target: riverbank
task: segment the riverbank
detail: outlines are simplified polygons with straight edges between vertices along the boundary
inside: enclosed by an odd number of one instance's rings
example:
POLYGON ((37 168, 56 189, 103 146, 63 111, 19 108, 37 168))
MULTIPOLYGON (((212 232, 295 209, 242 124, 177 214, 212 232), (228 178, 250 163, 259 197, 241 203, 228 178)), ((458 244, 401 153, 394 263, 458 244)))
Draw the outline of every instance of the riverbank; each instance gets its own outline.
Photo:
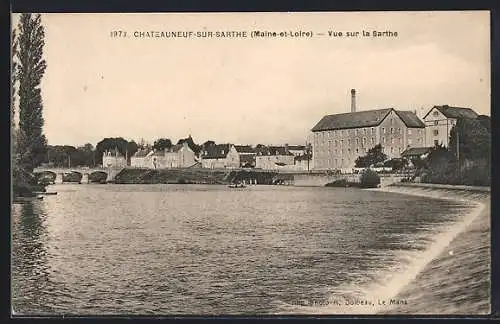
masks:
POLYGON ((236 182, 242 182, 256 184, 273 184, 277 179, 277 172, 262 171, 256 170, 227 170, 194 168, 190 169, 150 169, 127 168, 118 173, 113 182, 119 184, 228 184, 236 182))
POLYGON ((491 258, 490 223, 490 195, 488 188, 482 187, 448 186, 417 184, 395 184, 378 190, 382 191, 435 198, 446 199, 472 203, 476 206, 462 222, 451 228, 449 232, 436 239, 434 255, 429 254, 424 257, 428 262, 420 269, 416 269, 412 275, 413 279, 400 290, 394 293, 392 300, 401 302, 377 309, 378 314, 454 315, 475 314, 489 314, 491 301, 490 292, 490 280, 491 276, 490 263, 491 258))

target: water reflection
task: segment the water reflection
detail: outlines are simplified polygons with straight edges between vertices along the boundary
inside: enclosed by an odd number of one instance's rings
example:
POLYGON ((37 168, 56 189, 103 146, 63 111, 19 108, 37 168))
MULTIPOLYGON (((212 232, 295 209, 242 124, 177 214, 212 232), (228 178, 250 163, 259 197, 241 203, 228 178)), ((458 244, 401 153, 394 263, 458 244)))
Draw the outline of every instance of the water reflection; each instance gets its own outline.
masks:
POLYGON ((12 244, 12 266, 11 270, 12 286, 12 308, 14 313, 19 309, 30 309, 35 313, 40 313, 45 311, 39 307, 39 303, 49 280, 49 275, 47 257, 47 251, 45 243, 48 235, 46 224, 47 213, 42 202, 37 201, 13 205, 12 244))

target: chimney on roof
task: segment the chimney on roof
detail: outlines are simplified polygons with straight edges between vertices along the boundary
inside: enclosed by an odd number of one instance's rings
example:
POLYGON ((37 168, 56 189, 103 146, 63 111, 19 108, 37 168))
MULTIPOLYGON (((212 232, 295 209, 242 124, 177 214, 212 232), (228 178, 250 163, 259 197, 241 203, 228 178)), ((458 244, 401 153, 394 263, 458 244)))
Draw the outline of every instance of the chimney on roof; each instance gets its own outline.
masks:
POLYGON ((351 89, 351 112, 356 112, 356 91, 355 89, 351 89))

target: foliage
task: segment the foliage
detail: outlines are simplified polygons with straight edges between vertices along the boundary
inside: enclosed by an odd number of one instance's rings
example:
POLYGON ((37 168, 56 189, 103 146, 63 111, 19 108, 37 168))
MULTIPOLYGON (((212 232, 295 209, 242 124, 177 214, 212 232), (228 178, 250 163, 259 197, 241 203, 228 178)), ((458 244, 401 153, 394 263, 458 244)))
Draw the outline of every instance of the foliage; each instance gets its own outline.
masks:
POLYGON ((182 144, 186 141, 189 147, 195 154, 195 155, 199 155, 199 153, 201 150, 201 146, 195 144, 191 136, 190 134, 187 138, 181 139, 178 140, 177 144, 182 144))
POLYGON ((24 168, 29 171, 40 164, 44 157, 46 144, 46 139, 43 133, 43 106, 41 94, 40 84, 47 65, 43 58, 44 36, 44 29, 41 23, 41 16, 38 14, 22 14, 18 25, 19 33, 18 40, 19 48, 16 53, 17 65, 17 71, 16 76, 19 81, 19 133, 17 147, 21 165, 24 168))
POLYGON ((377 188, 380 183, 380 176, 373 170, 369 169, 365 169, 361 175, 360 178, 360 184, 361 188, 377 188))
POLYGON ((15 124, 15 99, 16 93, 17 71, 17 63, 15 59, 18 51, 18 41, 15 28, 14 30, 13 28, 11 38, 11 120, 10 118, 11 124, 11 145, 13 145, 13 149, 12 151, 15 155, 16 149, 16 140, 15 133, 16 129, 15 124))
POLYGON ((398 158, 394 158, 390 160, 389 160, 384 163, 384 167, 388 167, 392 168, 392 171, 395 171, 403 169, 404 167, 408 165, 408 161, 404 159, 398 158))
POLYGON ((457 140, 457 131, 458 133, 458 137, 459 159, 470 159, 472 160, 484 158, 489 158, 490 154, 491 140, 490 125, 489 116, 483 116, 476 119, 458 119, 456 125, 451 129, 449 145, 450 150, 456 154, 457 140))
POLYGON ((88 143, 84 145, 76 148, 73 146, 63 145, 65 146, 47 146, 47 154, 44 162, 49 163, 56 167, 67 167, 82 166, 95 167, 95 153, 91 144, 88 143))
POLYGON ((358 157, 355 162, 355 167, 358 167, 363 168, 368 167, 377 163, 383 162, 387 159, 387 155, 383 153, 382 145, 381 144, 377 144, 377 145, 370 149, 368 151, 366 155, 358 157))
POLYGON ((158 151, 162 151, 166 149, 168 150, 169 149, 172 147, 172 143, 170 139, 166 138, 160 138, 155 141, 153 145, 153 149, 158 151))

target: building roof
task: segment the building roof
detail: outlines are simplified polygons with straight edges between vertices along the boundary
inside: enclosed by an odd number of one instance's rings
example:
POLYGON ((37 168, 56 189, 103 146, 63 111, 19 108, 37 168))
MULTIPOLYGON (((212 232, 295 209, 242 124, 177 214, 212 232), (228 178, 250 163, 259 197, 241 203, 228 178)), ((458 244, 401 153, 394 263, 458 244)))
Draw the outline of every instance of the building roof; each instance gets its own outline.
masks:
POLYGON ((393 108, 388 108, 384 109, 370 110, 363 111, 344 113, 324 116, 312 129, 313 132, 329 130, 340 129, 344 129, 366 127, 377 126, 383 121, 393 108))
POLYGON ((286 147, 282 146, 267 146, 259 149, 257 155, 262 156, 271 155, 275 156, 276 155, 294 155, 288 151, 286 147))
POLYGON ((448 105, 444 105, 440 106, 435 106, 427 112, 428 113, 424 116, 424 120, 430 112, 435 108, 441 112, 445 117, 450 118, 465 118, 474 119, 478 117, 478 115, 475 111, 470 108, 457 107, 453 107, 448 105))
POLYGON ((401 155, 402 156, 413 156, 417 155, 419 156, 428 153, 433 148, 431 147, 416 147, 414 148, 409 148, 402 152, 401 155))
POLYGON ((173 145, 170 149, 170 152, 177 152, 183 148, 184 146, 184 144, 175 144, 177 145, 173 145))
POLYGON ((202 153, 202 159, 213 159, 226 158, 226 157, 229 152, 230 148, 230 144, 219 144, 217 145, 211 146, 206 148, 202 153))
POLYGON ((143 157, 147 156, 151 151, 150 149, 140 149, 132 156, 136 158, 143 157))
POLYGON ((297 150, 304 151, 306 148, 306 146, 304 145, 288 145, 288 150, 297 150))
POLYGON ((407 127, 412 128, 425 128, 425 125, 414 112, 410 111, 403 111, 395 110, 396 114, 400 117, 407 127))
POLYGON ((312 154, 304 154, 302 155, 296 156, 294 159, 297 161, 308 160, 312 160, 312 154))
POLYGON ((238 153, 256 153, 254 149, 249 145, 234 145, 235 148, 238 153))

